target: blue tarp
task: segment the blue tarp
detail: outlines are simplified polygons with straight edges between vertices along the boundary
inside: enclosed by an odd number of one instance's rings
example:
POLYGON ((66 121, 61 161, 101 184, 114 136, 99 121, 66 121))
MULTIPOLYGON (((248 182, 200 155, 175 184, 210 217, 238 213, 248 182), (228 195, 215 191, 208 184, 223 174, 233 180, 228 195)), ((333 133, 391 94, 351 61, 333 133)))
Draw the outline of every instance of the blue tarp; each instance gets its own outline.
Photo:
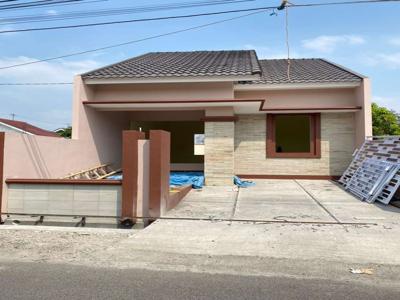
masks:
POLYGON ((238 176, 234 176, 234 179, 233 180, 234 184, 240 187, 245 188, 252 186, 256 185, 255 184, 254 182, 250 181, 241 180, 238 176))
POLYGON ((112 175, 108 177, 107 178, 107 179, 116 180, 122 180, 123 176, 122 178, 122 173, 117 173, 119 174, 112 175))
MULTIPOLYGON (((201 189, 204 184, 204 172, 170 172, 170 185, 179 186, 187 185, 191 184, 193 189, 201 189)), ((234 175, 233 182, 234 184, 240 187, 245 188, 256 185, 251 181, 242 180, 238 177, 234 175)), ((107 179, 122 180, 122 173, 116 174, 108 177, 107 179)))
POLYGON ((203 187, 204 183, 204 173, 202 172, 171 172, 170 175, 170 185, 180 186, 187 185, 191 184, 193 189, 200 189, 203 187))

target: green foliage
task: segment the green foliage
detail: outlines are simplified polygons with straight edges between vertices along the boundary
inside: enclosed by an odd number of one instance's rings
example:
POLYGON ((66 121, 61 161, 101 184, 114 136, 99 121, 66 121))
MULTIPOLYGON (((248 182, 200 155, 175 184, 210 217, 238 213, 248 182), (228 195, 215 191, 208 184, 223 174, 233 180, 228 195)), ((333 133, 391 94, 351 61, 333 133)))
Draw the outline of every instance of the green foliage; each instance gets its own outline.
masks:
POLYGON ((373 135, 375 136, 396 135, 400 135, 400 116, 394 111, 388 109, 384 107, 381 107, 375 103, 372 103, 372 113, 373 131, 373 135))
POLYGON ((56 133, 62 137, 67 138, 71 138, 72 132, 72 128, 73 127, 69 126, 65 128, 61 128, 57 130, 56 129, 56 133))

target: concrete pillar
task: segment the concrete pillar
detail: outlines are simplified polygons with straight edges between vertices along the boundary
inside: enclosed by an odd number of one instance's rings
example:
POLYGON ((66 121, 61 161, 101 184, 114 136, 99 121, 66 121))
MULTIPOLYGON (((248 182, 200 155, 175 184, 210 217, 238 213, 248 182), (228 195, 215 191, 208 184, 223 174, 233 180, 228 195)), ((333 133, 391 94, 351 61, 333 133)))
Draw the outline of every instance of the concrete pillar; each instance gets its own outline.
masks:
POLYGON ((3 188, 4 182, 3 174, 4 166, 4 152, 5 134, 4 132, 0 132, 0 225, 2 222, 2 214, 1 216, 2 208, 2 199, 4 192, 3 188))
POLYGON ((169 188, 170 166, 170 133, 162 130, 150 130, 150 183, 149 198, 150 196, 149 212, 150 216, 155 218, 163 215, 167 210, 167 204, 169 197, 169 188))
POLYGON ((355 92, 356 100, 356 104, 362 107, 361 111, 356 112, 355 115, 356 143, 356 147, 360 147, 363 143, 366 137, 372 136, 372 123, 371 100, 371 84, 369 78, 364 78, 362 81, 360 86, 356 88, 355 92))
POLYGON ((123 131, 122 164, 123 179, 122 184, 122 200, 121 217, 121 221, 125 221, 129 220, 135 223, 135 219, 137 211, 138 178, 138 141, 145 138, 145 134, 141 132, 131 130, 123 131))
POLYGON ((140 228, 148 225, 149 221, 146 217, 149 217, 149 190, 150 182, 149 184, 150 176, 150 172, 149 167, 150 163, 149 150, 150 142, 147 140, 138 140, 138 185, 137 208, 137 216, 145 218, 138 218, 135 226, 140 228))
POLYGON ((205 149, 204 164, 206 185, 217 186, 228 186, 233 184, 234 168, 234 117, 230 117, 224 116, 219 119, 213 116, 205 119, 205 125, 204 129, 205 139, 205 149))

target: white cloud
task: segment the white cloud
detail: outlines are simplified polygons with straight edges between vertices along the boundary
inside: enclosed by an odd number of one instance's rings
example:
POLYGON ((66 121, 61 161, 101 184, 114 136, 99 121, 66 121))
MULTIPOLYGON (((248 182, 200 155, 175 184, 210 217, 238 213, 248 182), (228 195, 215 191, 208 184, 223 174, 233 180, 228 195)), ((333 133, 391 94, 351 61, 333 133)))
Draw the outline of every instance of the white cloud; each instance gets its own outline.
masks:
POLYGON ((393 38, 389 39, 389 44, 396 46, 400 46, 400 37, 396 37, 398 38, 393 38))
MULTIPOLYGON (((9 31, 16 29, 14 27, 7 25, 3 25, 5 26, 0 26, 0 32, 9 31)), ((1 35, 2 37, 9 36, 17 35, 19 33, 15 32, 9 32, 5 33, 1 33, 1 35)))
MULTIPOLYGON (((18 119, 27 121, 41 127, 49 129, 53 129, 61 127, 71 122, 72 85, 67 85, 19 86, 8 85, 0 87, 0 97, 1 101, 0 114, 4 117, 9 117, 9 113, 15 113, 18 119)), ((0 83, 43 82, 72 82, 74 75, 99 67, 99 63, 93 60, 76 60, 72 61, 53 61, 0 70, 0 83)), ((19 57, 0 57, 0 67, 23 63, 35 60, 34 58, 21 56, 19 57)))
POLYGON ((396 98, 397 97, 387 97, 377 96, 373 96, 372 99, 372 101, 377 103, 378 105, 383 106, 387 108, 395 111, 400 113, 400 100, 399 102, 400 96, 396 98))
POLYGON ((311 39, 307 39, 302 41, 302 45, 305 49, 326 53, 330 53, 337 49, 339 46, 360 45, 365 43, 365 39, 361 36, 355 35, 322 35, 311 39))
POLYGON ((58 15, 58 11, 54 10, 48 10, 45 12, 49 15, 58 15))
POLYGON ((383 67, 394 70, 400 69, 400 52, 395 52, 391 53, 382 53, 366 56, 365 56, 363 60, 367 65, 375 67, 376 66, 383 67))
MULTIPOLYGON (((99 63, 93 60, 79 60, 77 61, 58 61, 46 62, 1 70, 0 75, 0 80, 3 82, 70 82, 73 80, 73 76, 99 67, 99 63)), ((30 57, 20 56, 21 57, 0 58, 0 67, 13 65, 33 61, 36 59, 30 57)))
POLYGON ((385 64, 389 67, 395 69, 396 69, 400 68, 400 52, 395 52, 397 53, 385 54, 378 54, 378 58, 385 64))

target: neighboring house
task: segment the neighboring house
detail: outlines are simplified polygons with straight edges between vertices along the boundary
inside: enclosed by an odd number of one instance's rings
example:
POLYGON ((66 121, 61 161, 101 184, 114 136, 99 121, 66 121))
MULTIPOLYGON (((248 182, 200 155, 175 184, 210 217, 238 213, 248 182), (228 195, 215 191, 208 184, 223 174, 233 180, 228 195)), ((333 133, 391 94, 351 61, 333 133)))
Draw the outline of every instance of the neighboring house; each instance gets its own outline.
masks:
MULTIPOLYGON (((161 129, 171 132, 171 167, 175 170, 204 170, 207 185, 222 185, 231 184, 233 175, 264 178, 328 178, 341 175, 350 162, 354 150, 361 145, 366 136, 372 136, 369 79, 345 68, 323 59, 291 59, 289 67, 286 59, 258 59, 255 50, 238 51, 207 51, 151 53, 136 57, 77 76, 74 84, 73 139, 85 141, 85 150, 95 152, 102 162, 113 162, 119 164, 121 160, 121 131, 128 129, 144 130, 161 129), (194 134, 204 134, 204 156, 194 154, 194 134)), ((196 140, 203 140, 197 136, 196 140)))
POLYGON ((0 118, 0 132, 11 132, 22 133, 30 135, 46 136, 53 137, 60 137, 54 132, 50 131, 37 127, 25 122, 0 118))

